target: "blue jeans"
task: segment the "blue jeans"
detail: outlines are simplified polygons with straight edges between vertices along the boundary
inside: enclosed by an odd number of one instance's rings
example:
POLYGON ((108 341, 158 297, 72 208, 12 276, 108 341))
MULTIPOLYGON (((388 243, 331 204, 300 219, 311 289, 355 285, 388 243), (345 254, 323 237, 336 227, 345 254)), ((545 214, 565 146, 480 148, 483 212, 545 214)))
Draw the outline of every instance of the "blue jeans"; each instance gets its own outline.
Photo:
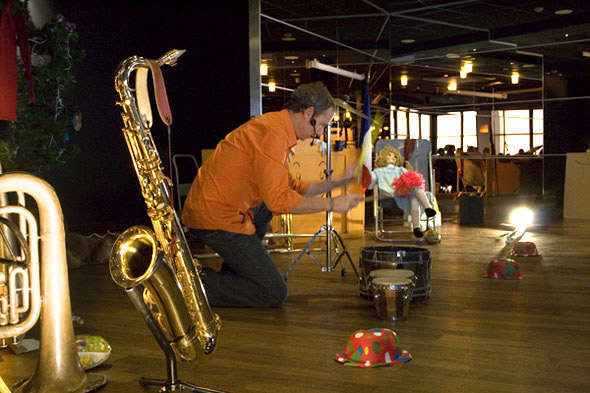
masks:
POLYGON ((205 288, 210 305, 215 306, 242 307, 272 307, 281 306, 287 295, 287 286, 285 280, 267 251, 261 241, 265 234, 273 214, 262 203, 253 210, 256 233, 252 235, 247 235, 220 230, 204 230, 192 229, 202 242, 218 253, 223 260, 220 272, 210 268, 204 268, 201 279, 205 288))

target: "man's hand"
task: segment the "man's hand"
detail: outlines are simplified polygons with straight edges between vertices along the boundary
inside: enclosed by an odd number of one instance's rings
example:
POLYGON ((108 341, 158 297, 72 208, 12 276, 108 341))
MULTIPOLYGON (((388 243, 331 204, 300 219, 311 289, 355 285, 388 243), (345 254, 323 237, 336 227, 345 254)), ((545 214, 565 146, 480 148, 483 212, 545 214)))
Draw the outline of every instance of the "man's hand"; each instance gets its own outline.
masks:
POLYGON ((343 195, 333 198, 334 204, 333 211, 339 213, 344 213, 350 210, 358 205, 358 203, 364 200, 364 196, 361 194, 349 194, 347 195, 343 195))

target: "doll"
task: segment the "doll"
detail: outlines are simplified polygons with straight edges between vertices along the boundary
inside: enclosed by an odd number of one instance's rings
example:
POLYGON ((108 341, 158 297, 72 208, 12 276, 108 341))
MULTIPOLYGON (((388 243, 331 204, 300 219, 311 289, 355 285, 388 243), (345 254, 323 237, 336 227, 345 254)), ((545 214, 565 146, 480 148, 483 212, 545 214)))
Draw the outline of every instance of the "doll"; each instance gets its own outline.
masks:
POLYGON ((389 198, 382 201, 385 207, 393 204, 392 197, 395 201, 395 203, 406 215, 410 214, 414 235, 419 238, 423 236, 419 223, 420 214, 419 207, 423 208, 427 217, 433 217, 436 213, 429 203, 424 190, 424 181, 423 176, 419 173, 415 172, 409 162, 405 160, 397 150, 391 146, 385 146, 376 157, 375 162, 375 168, 371 173, 371 185, 367 188, 371 189, 376 186, 389 198))

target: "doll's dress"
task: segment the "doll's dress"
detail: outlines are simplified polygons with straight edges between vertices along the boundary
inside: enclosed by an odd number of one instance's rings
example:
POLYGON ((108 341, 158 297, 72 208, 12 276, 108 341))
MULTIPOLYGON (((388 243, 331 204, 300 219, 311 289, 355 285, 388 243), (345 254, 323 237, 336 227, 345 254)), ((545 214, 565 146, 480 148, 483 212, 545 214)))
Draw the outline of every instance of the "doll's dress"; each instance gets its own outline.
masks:
POLYGON ((392 185, 393 181, 408 171, 404 167, 400 167, 390 164, 385 167, 375 168, 371 173, 371 183, 367 189, 373 189, 376 185, 379 189, 380 193, 384 193, 387 199, 382 200, 384 207, 388 207, 388 199, 394 199, 395 203, 406 215, 410 215, 410 201, 408 197, 396 197, 394 194, 394 188, 392 185))

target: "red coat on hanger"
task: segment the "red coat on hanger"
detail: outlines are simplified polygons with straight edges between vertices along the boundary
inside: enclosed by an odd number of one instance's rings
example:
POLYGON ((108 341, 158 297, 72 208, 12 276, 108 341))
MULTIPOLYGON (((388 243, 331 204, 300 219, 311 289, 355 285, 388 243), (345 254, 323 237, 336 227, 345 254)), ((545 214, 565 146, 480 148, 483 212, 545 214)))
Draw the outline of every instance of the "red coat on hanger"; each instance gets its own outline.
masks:
POLYGON ((13 18, 10 14, 12 0, 8 0, 2 14, 0 21, 0 120, 6 120, 17 121, 16 108, 17 110, 17 82, 18 78, 17 63, 17 51, 16 49, 17 41, 20 48, 20 52, 29 82, 29 92, 31 100, 35 99, 31 69, 31 65, 30 52, 26 33, 26 29, 23 12, 19 11, 13 18))

